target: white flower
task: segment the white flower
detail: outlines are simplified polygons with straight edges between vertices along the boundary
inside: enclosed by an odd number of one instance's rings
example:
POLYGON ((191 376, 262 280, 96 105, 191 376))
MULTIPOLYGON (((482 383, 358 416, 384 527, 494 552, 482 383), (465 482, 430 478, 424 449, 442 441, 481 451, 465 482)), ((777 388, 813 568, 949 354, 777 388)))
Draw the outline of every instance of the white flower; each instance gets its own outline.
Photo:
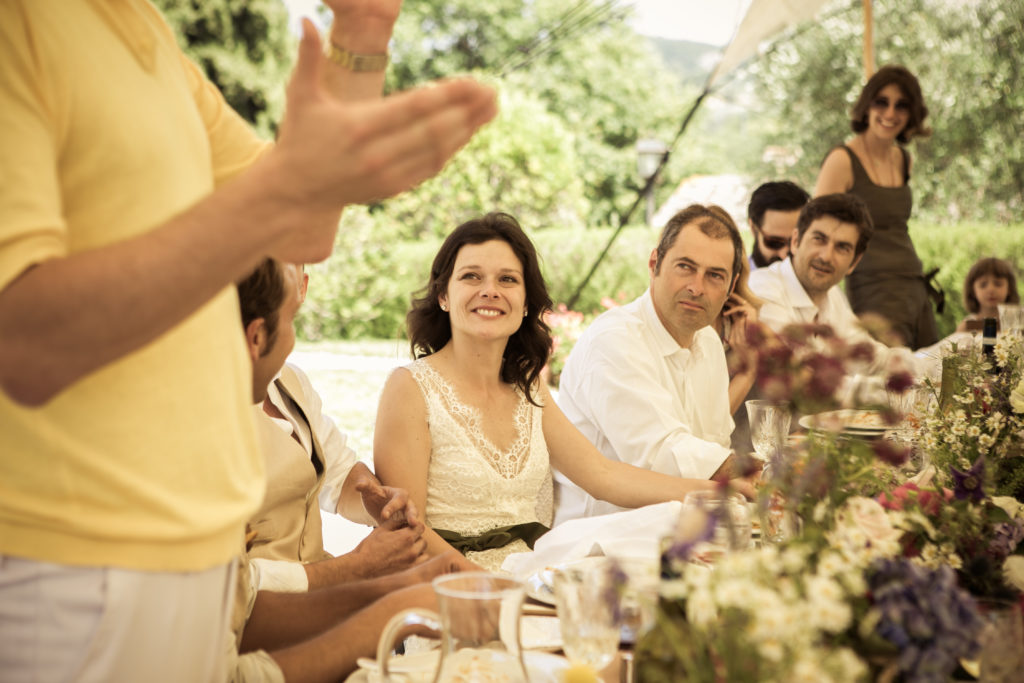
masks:
POLYGON ((690 593, 687 599, 686 608, 687 619, 696 626, 707 626, 713 623, 717 620, 717 607, 713 598, 709 591, 701 590, 690 593))
POLYGON ((1024 505, 1012 497, 1004 496, 991 497, 992 502, 999 507, 1004 510, 1011 519, 1016 519, 1024 516, 1024 505))
POLYGON ((1016 555, 1011 555, 1005 561, 1003 567, 1003 574, 1008 583, 1009 583, 1019 590, 1024 590, 1024 556, 1016 555))
POLYGON ((977 438, 981 433, 980 428, 976 425, 971 424, 967 430, 967 435, 972 438, 977 438))
POLYGON ((1010 400, 1011 406, 1016 414, 1024 413, 1024 378, 1023 378, 1012 391, 1010 395, 1010 400))
POLYGON ((784 654, 784 650, 779 640, 775 638, 763 640, 758 642, 757 646, 759 654, 765 659, 770 661, 777 662, 781 661, 784 654))

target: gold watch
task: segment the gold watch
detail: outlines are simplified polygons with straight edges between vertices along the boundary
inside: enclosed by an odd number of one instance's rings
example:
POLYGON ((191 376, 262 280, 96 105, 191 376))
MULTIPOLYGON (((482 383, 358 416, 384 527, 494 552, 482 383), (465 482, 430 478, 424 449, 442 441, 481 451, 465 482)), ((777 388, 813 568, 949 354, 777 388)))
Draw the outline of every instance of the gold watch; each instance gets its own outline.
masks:
POLYGON ((385 70, 388 64, 389 58, 389 53, 368 55, 352 53, 331 41, 326 54, 329 59, 340 67, 356 72, 376 72, 385 70))

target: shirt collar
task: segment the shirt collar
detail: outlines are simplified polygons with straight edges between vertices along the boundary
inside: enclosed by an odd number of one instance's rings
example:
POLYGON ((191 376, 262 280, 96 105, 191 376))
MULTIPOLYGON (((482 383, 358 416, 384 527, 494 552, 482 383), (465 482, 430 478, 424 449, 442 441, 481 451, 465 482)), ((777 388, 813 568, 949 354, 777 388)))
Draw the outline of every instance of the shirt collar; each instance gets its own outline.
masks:
POLYGON ((807 310, 807 309, 819 312, 818 306, 813 302, 800 282, 795 272, 792 262, 791 255, 779 263, 779 268, 788 298, 794 308, 807 310))
POLYGON ((692 354, 697 358, 702 357, 700 339, 704 332, 712 329, 709 327, 703 328, 695 333, 690 348, 682 348, 664 326, 656 312, 649 288, 641 297, 641 311, 644 323, 659 355, 666 357, 681 353, 684 358, 692 354))

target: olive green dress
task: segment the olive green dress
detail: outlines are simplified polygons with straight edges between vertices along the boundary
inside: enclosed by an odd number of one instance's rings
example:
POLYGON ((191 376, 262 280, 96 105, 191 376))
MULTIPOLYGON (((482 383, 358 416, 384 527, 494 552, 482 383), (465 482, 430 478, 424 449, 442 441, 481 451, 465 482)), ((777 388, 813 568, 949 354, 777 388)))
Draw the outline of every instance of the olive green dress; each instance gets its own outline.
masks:
POLYGON ((860 315, 869 312, 884 315, 912 349, 927 346, 938 341, 937 327, 923 272, 922 263, 917 255, 908 231, 908 222, 912 209, 912 195, 909 183, 909 154, 901 148, 904 161, 904 184, 898 187, 885 187, 877 185, 871 180, 856 154, 844 144, 843 148, 850 157, 853 175, 853 184, 849 192, 861 198, 867 206, 874 224, 874 233, 858 266, 847 278, 846 291, 854 312, 860 315))

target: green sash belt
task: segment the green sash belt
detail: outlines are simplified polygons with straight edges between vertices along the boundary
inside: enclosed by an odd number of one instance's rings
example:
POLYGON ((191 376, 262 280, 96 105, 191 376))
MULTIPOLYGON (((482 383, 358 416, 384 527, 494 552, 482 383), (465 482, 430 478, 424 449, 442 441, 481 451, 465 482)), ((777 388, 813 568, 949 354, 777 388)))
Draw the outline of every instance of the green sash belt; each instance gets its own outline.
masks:
POLYGON ((433 529, 439 536, 460 552, 464 554, 470 551, 481 551, 503 547, 517 539, 522 539, 527 545, 532 550, 537 539, 550 529, 539 522, 529 522, 496 528, 475 536, 465 536, 456 532, 442 529, 433 529))

